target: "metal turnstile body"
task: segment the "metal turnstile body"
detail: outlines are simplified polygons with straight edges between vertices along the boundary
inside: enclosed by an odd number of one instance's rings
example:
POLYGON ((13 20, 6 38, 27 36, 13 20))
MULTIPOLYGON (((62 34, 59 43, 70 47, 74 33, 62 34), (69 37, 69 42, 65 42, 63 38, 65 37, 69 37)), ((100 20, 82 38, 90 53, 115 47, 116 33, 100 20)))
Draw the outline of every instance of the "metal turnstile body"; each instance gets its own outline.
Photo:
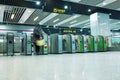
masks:
POLYGON ((27 34, 26 33, 22 33, 21 36, 21 55, 26 55, 27 53, 27 34))
POLYGON ((76 52, 75 41, 75 36, 73 35, 71 35, 71 48, 72 46, 71 50, 72 48, 72 53, 75 53, 76 52))
POLYGON ((75 40, 76 52, 84 52, 84 45, 83 36, 79 35, 76 35, 75 38, 75 40))
POLYGON ((88 52, 89 51, 88 48, 88 44, 87 37, 88 36, 84 35, 83 36, 84 40, 83 38, 84 42, 84 52, 88 52))
POLYGON ((101 51, 99 52, 104 51, 104 37, 102 36, 94 36, 94 51, 99 51, 97 52, 101 51))
POLYGON ((97 52, 98 50, 98 43, 97 36, 94 36, 94 51, 97 52))
POLYGON ((75 45, 75 39, 74 35, 70 34, 65 34, 67 35, 63 35, 63 44, 62 42, 63 46, 63 52, 66 53, 72 53, 76 52, 75 45))
POLYGON ((43 45, 44 49, 44 53, 43 51, 44 54, 48 54, 49 50, 48 52, 48 37, 45 33, 44 35, 44 47, 43 45))
POLYGON ((104 36, 104 51, 107 51, 108 45, 108 37, 106 36, 104 36))
POLYGON ((104 51, 104 37, 102 36, 98 36, 98 51, 101 51, 99 52, 104 51))
POLYGON ((49 49, 50 47, 50 53, 62 53, 62 35, 55 34, 51 34, 53 35, 50 35, 50 44, 49 49))
POLYGON ((92 36, 87 36, 87 41, 88 45, 87 43, 88 47, 88 51, 90 52, 93 52, 94 50, 94 37, 92 36))
POLYGON ((31 33, 27 33, 27 40, 26 38, 27 42, 26 40, 27 44, 26 42, 27 47, 26 50, 27 48, 26 55, 32 55, 32 46, 31 37, 31 33))
POLYGON ((7 39, 7 56, 13 56, 14 54, 14 33, 9 33, 11 32, 7 33, 7 37, 6 35, 7 39))

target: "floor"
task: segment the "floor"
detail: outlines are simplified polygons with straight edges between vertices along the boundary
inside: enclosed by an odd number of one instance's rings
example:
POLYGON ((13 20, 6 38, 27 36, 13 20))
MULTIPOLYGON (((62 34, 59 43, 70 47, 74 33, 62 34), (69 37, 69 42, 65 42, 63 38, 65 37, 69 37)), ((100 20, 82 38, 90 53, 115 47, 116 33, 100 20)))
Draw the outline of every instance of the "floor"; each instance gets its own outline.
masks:
POLYGON ((74 54, 69 54, 53 55, 49 55, 31 56, 23 56, 5 57, 1 56, 0 59, 0 80, 119 80, 120 78, 120 52, 102 52, 100 53, 96 53, 74 54))

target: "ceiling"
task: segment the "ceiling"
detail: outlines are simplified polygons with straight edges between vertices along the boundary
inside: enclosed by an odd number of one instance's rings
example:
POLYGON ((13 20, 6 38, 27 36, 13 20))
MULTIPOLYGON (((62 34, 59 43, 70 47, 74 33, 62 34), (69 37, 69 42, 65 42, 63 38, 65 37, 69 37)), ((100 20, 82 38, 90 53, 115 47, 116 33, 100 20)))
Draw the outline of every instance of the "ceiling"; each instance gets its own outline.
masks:
MULTIPOLYGON (((36 25, 38 24, 51 26, 55 26, 70 27, 85 28, 89 28, 90 26, 89 16, 77 14, 68 15, 66 14, 59 14, 55 13, 43 12, 42 10, 38 9, 28 8, 22 7, 10 6, 4 5, 0 5, 0 14, 1 14, 0 18, 0 22, 7 23, 12 23, 29 24, 36 25)), ((119 6, 120 0, 64 0, 67 1, 78 3, 89 5, 101 7, 110 9, 119 10, 120 12, 120 4, 119 6)), ((111 29, 120 29, 120 20, 116 20, 110 19, 110 22, 111 26, 110 24, 111 29)), ((34 0, 30 0, 32 1, 34 0)))

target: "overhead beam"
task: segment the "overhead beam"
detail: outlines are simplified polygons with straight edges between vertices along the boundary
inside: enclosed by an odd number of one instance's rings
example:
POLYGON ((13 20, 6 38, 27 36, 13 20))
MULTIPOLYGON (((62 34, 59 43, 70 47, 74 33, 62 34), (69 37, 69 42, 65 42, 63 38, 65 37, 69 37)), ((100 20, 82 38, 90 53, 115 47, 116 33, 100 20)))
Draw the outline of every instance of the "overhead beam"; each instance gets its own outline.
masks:
POLYGON ((38 0, 41 1, 41 5, 37 6, 39 5, 36 5, 36 3, 32 1, 18 0, 20 1, 16 0, 1 0, 0 3, 0 4, 9 5, 18 6, 30 8, 43 9, 43 11, 48 12, 54 12, 54 8, 57 8, 58 10, 58 12, 57 13, 62 11, 63 12, 65 13, 63 14, 77 14, 90 15, 96 12, 104 13, 109 14, 113 14, 109 16, 111 17, 109 18, 114 19, 119 19, 120 21, 120 11, 109 9, 99 7, 93 6, 82 4, 81 4, 70 2, 59 0, 38 0), (65 4, 66 5, 68 6, 68 9, 64 9, 65 4), (91 9, 91 12, 88 12, 88 9, 91 9))
POLYGON ((32 2, 34 1, 30 1, 20 0, 0 0, 0 4, 5 5, 17 6, 21 7, 34 8, 38 9, 42 9, 44 4, 44 0, 38 0, 40 1, 40 5, 36 5, 36 1, 32 2))

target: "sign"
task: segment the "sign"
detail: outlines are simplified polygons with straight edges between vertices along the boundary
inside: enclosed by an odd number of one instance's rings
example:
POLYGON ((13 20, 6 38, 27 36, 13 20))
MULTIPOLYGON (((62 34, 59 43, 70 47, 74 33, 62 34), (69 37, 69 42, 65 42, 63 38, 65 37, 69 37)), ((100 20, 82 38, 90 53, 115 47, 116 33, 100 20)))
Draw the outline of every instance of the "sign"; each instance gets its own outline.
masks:
POLYGON ((67 34, 65 33, 76 34, 76 30, 68 29, 64 29, 62 30, 61 31, 61 32, 67 34))
POLYGON ((64 13, 67 12, 63 9, 53 8, 53 12, 58 13, 64 13))

